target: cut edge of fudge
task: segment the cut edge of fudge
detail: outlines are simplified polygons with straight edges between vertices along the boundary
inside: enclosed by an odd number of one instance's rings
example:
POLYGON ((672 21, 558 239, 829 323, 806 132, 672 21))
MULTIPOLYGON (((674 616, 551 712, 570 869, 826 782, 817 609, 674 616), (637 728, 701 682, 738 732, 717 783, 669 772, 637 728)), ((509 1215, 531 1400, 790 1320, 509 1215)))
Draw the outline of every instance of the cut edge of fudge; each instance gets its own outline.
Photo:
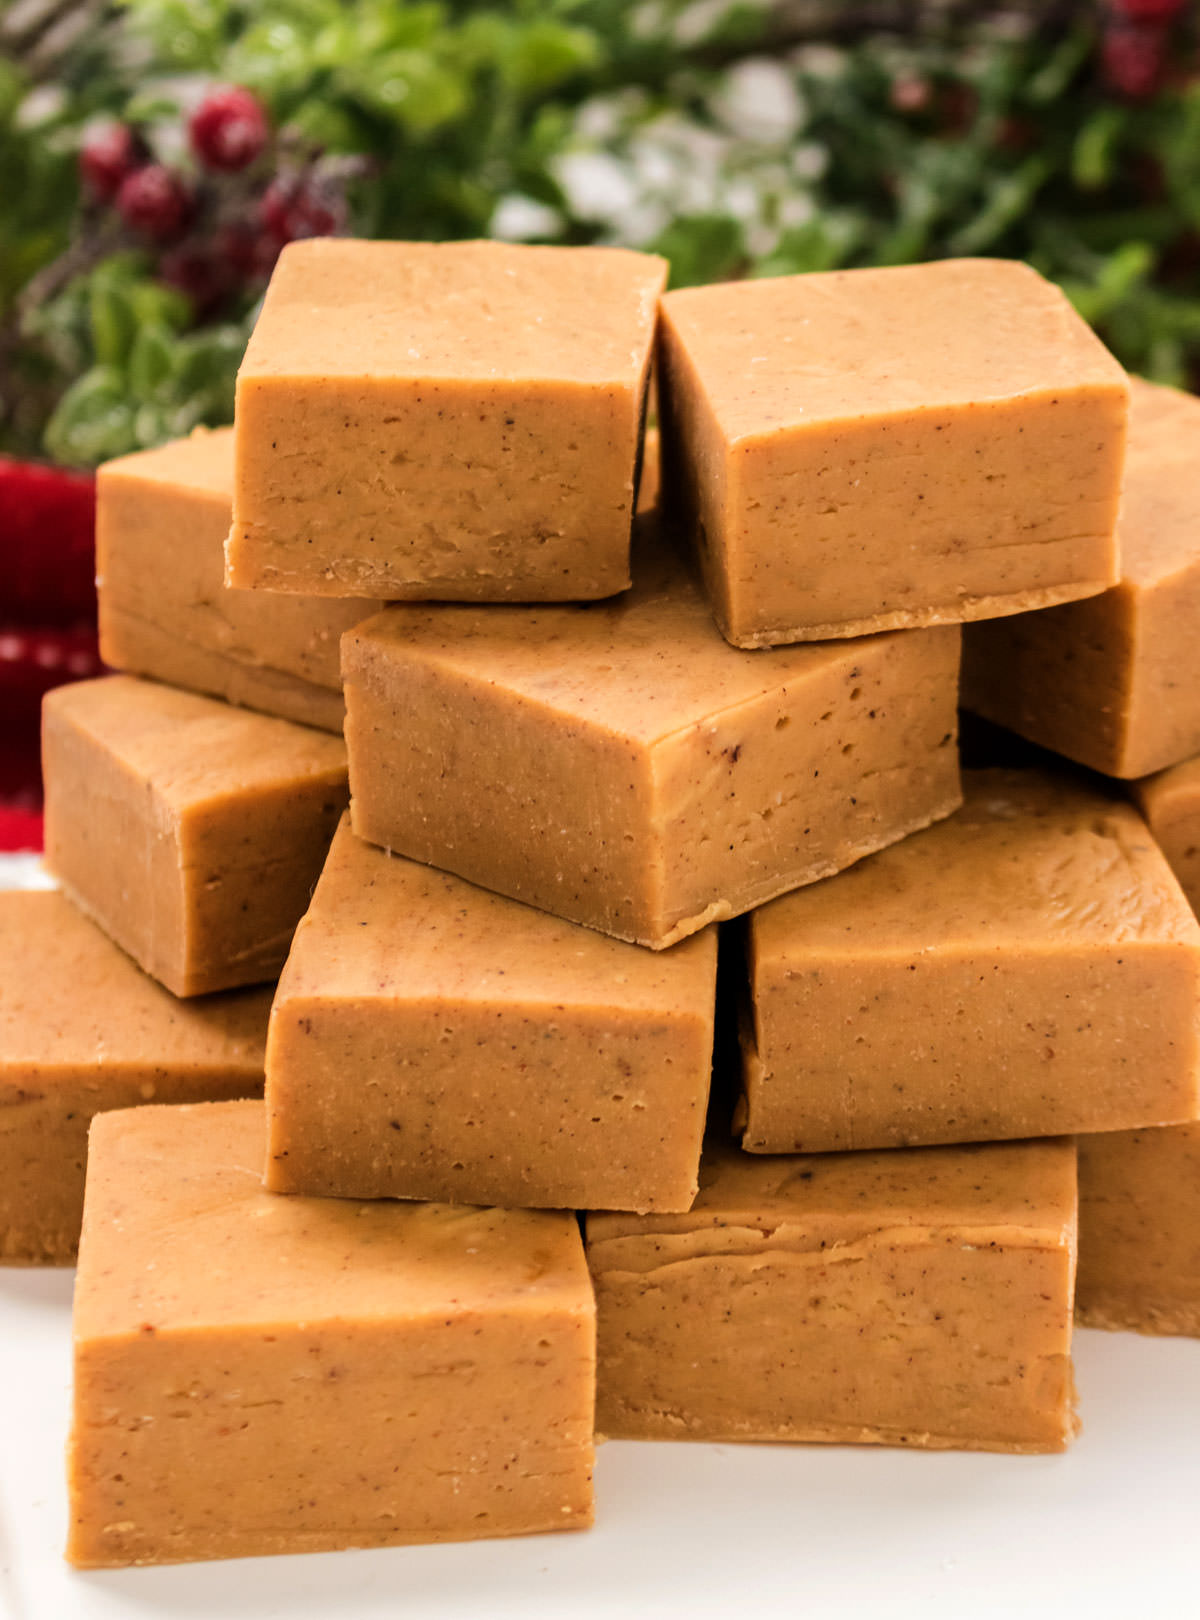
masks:
POLYGON ((749 650, 807 642, 860 637, 889 631, 974 622, 1014 616, 1100 595, 1112 587, 1112 580, 1098 580, 1069 585, 974 597, 966 596, 948 604, 885 612, 865 618, 740 633, 718 617, 721 632, 733 646, 749 650))
MULTIPOLYGON (((814 1168, 824 1166, 845 1182, 871 1162, 900 1171, 919 1160, 959 1165, 967 1182, 975 1175, 971 1162, 980 1155, 1012 1159, 1033 1149, 1040 1163, 1044 1219, 1035 1205, 1026 1217, 1014 1209, 970 1210, 967 1199, 932 1211, 928 1220, 911 1218, 917 1194, 859 1208, 847 1197, 807 1211, 790 1207, 782 1196, 755 1198, 747 1188, 723 1203, 718 1192, 705 1199, 713 1176, 702 1173, 702 1191, 690 1213, 641 1216, 594 1212, 586 1215, 586 1246, 596 1288, 599 1326, 598 1422, 608 1437, 639 1439, 692 1439, 720 1443, 858 1443, 1032 1454, 1063 1452, 1080 1429, 1070 1351, 1078 1238, 1074 1142, 1068 1137, 1041 1140, 839 1154, 749 1158, 727 1143, 706 1146, 705 1170, 723 1162, 742 1171, 742 1181, 765 1181, 782 1171, 781 1193, 793 1182, 811 1180, 814 1168), (674 1285, 693 1292, 702 1285, 699 1270, 705 1263, 751 1262, 752 1273, 776 1254, 792 1257, 798 1265, 837 1265, 891 1244, 903 1252, 924 1239, 970 1250, 1038 1253, 1062 1265, 1061 1321, 1050 1324, 1052 1342, 1043 1359, 1056 1365, 1057 1393, 1048 1410, 1044 1435, 1015 1440, 1001 1435, 940 1433, 910 1425, 816 1421, 750 1432, 750 1425, 694 1423, 664 1408, 661 1384, 644 1408, 630 1408, 630 1422, 616 1420, 605 1385, 606 1279, 664 1293, 674 1285), (1070 1209, 1063 1201, 1070 1181, 1070 1209)), ((811 1327, 819 1331, 823 1298, 813 1297, 811 1327)), ((791 1279, 792 1288, 803 1292, 816 1284, 791 1279)), ((664 1301, 664 1318, 670 1320, 671 1305, 664 1301)))

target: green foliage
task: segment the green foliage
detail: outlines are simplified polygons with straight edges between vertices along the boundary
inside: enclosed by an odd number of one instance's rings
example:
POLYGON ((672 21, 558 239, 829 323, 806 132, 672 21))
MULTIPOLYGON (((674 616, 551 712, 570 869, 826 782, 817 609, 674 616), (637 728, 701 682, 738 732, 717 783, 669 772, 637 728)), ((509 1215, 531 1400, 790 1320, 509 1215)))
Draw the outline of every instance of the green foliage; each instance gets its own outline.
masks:
POLYGON ((1178 81, 1144 104, 1117 98, 1104 89, 1097 60, 1101 8, 1067 11, 1079 21, 1020 28, 980 21, 956 35, 926 24, 908 38, 863 36, 838 44, 789 44, 768 34, 781 14, 764 0, 511 0, 122 0, 117 16, 64 58, 57 92, 31 95, 14 66, 0 63, 0 312, 9 333, 0 361, 22 384, 20 405, 0 425, 0 444, 29 448, 44 426, 52 454, 83 463, 229 414, 233 376, 247 321, 191 329, 184 305, 156 285, 150 259, 106 261, 34 310, 13 338, 17 292, 79 232, 73 153, 85 122, 100 113, 134 119, 155 145, 207 80, 244 83, 262 96, 277 124, 334 154, 366 154, 369 170, 350 184, 352 228, 361 235, 425 238, 502 234, 522 240, 622 242, 667 253, 675 284, 979 253, 1025 257, 1058 282, 1131 369, 1200 386, 1200 80, 1178 81))
POLYGON ((15 67, 0 56, 0 252, 0 316, 10 308, 17 293, 33 273, 67 245, 75 200, 74 155, 62 142, 61 135, 66 120, 59 98, 47 98, 44 112, 28 105, 27 88, 15 67))
POLYGON ((34 319, 35 330, 62 361, 64 371, 77 373, 46 424, 44 445, 51 456, 62 464, 84 466, 187 433, 196 425, 219 425, 232 419, 234 380, 247 335, 242 327, 230 324, 188 331, 191 310, 186 300, 148 277, 137 258, 114 255, 87 276, 80 277, 34 319))

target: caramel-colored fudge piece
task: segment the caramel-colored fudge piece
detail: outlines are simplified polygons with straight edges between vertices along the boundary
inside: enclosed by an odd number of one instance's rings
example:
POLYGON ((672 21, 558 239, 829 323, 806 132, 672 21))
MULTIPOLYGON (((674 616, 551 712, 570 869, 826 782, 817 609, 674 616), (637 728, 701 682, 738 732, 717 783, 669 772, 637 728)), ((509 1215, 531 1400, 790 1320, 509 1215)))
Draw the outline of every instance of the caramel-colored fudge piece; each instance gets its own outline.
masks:
POLYGON ((1200 1114, 1197 1001, 1200 997, 1200 927, 1140 817, 1131 807, 1089 787, 1034 771, 964 772, 965 806, 956 816, 831 880, 788 896, 756 913, 749 923, 750 1011, 745 1028, 743 1146, 755 1152, 817 1151, 1038 1136, 1186 1121, 1200 1114))
POLYGON ((1200 1125, 1193 1124, 1079 1137, 1079 1267, 1076 1298, 1079 1323, 1090 1327, 1200 1336, 1200 1125))
POLYGON ((281 592, 452 600, 578 600, 604 597, 628 587, 630 530, 657 302, 668 268, 661 258, 619 249, 317 239, 290 244, 280 257, 238 378, 236 408, 237 468, 227 562, 230 583, 281 592))
POLYGON ((1193 910, 1200 915, 1200 756, 1133 783, 1134 796, 1154 836, 1181 885, 1193 910))
POLYGON ((338 732, 343 718, 338 645, 341 632, 379 608, 377 599, 332 601, 322 597, 280 599, 224 586, 224 547, 230 526, 233 473, 233 430, 197 430, 190 437, 112 461, 100 467, 97 479, 97 558, 101 655, 110 666, 224 698, 260 711, 338 732))
POLYGON ((589 1214, 586 1232, 598 1318, 597 1431, 612 1438, 730 1441, 814 1441, 1028 1452, 1063 1450, 1075 1431, 1070 1353, 1076 1237, 1075 1150, 1067 1140, 844 1155, 756 1158, 724 1144, 706 1147, 697 1202, 686 1215, 589 1214))
POLYGON ((1200 634, 1200 483, 1195 472, 1200 435, 1200 399, 1133 378, 1126 476, 1118 532, 1121 554, 1120 582, 1088 601, 970 629, 964 643, 963 706, 1075 761, 1116 777, 1131 778, 1157 771, 1200 753, 1200 680, 1194 675, 1196 642, 1200 634))
POLYGON ((75 1304, 75 1395, 69 1470, 71 1519, 67 1555, 75 1565, 96 1567, 441 1541, 584 1527, 591 1522, 595 1312, 577 1221, 572 1214, 271 1196, 258 1183, 264 1136, 262 1104, 236 1103, 196 1108, 154 1108, 103 1116, 94 1126, 75 1304))
POLYGON ((43 766, 46 785, 46 861, 70 894, 142 968, 179 996, 191 996, 277 978, 348 798, 345 746, 341 738, 134 677, 119 675, 59 687, 47 695, 43 709, 43 766))
POLYGON ((69 1263, 77 1248, 83 1199, 88 1126, 93 1114, 152 1101, 189 1102, 261 1095, 270 990, 246 991, 181 1003, 146 975, 58 891, 0 891, 0 1260, 69 1263))
POLYGON ((1125 374, 1058 291, 1027 266, 1009 261, 951 260, 917 266, 807 274, 675 291, 663 299, 659 383, 666 489, 694 537, 718 623, 734 645, 753 647, 1010 614, 1095 594, 1117 578, 1113 531, 1120 485, 1127 392, 1125 374))
POLYGON ((715 920, 738 915, 781 892, 829 874, 953 810, 960 798, 955 740, 958 630, 950 627, 759 655, 733 650, 720 638, 696 584, 666 546, 640 552, 634 590, 603 605, 542 608, 392 607, 345 636, 343 650, 354 830, 362 837, 558 915, 654 948, 665 947, 715 920))
POLYGON ((268 1044, 268 1187, 278 1192, 415 1198, 519 1206, 686 1210, 694 1196, 712 1059, 717 935, 712 927, 665 953, 653 954, 474 887, 463 880, 386 853, 356 838, 345 821, 337 836, 278 988, 268 1044))

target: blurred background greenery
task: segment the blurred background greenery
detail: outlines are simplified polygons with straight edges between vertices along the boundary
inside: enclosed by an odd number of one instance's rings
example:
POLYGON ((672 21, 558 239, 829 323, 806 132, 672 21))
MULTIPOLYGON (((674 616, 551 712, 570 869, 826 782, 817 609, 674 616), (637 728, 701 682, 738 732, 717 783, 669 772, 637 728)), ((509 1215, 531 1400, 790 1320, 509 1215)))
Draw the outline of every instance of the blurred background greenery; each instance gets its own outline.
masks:
POLYGON ((0 449, 81 466, 232 416, 233 375, 270 266, 284 240, 331 231, 402 238, 489 235, 549 243, 618 242, 665 252, 676 283, 973 254, 1024 256, 1059 283, 1128 367, 1169 382, 1200 385, 1200 79, 1197 75, 1197 6, 1180 0, 1098 0, 1092 4, 783 0, 418 0, 122 0, 10 0, 0 25, 0 449))

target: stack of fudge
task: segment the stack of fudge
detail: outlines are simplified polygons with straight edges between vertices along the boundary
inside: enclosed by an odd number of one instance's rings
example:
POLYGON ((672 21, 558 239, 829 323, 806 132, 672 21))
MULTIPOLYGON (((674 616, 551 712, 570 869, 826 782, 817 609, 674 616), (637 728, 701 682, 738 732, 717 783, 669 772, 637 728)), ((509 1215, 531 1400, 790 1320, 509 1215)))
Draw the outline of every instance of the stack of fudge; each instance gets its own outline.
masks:
POLYGON ((0 1243, 7 1260, 69 1261, 78 1245, 69 1558, 85 1567, 527 1533, 591 1523, 593 1437, 855 1442, 1019 1452, 1059 1451, 1075 1434, 1072 1323, 1200 1333, 1200 929, 1186 896, 1200 902, 1200 498, 1193 469, 1200 401, 1128 378, 1055 290, 1024 265, 986 260, 819 274, 667 293, 662 260, 621 250, 322 241, 285 249, 243 362, 234 426, 116 461, 100 470, 99 578, 105 678, 55 691, 44 707, 47 855, 59 892, 1 896, 0 1243), (961 643, 964 705, 1041 748, 1017 765, 959 770, 961 643), (660 433, 645 431, 652 362, 660 433))

